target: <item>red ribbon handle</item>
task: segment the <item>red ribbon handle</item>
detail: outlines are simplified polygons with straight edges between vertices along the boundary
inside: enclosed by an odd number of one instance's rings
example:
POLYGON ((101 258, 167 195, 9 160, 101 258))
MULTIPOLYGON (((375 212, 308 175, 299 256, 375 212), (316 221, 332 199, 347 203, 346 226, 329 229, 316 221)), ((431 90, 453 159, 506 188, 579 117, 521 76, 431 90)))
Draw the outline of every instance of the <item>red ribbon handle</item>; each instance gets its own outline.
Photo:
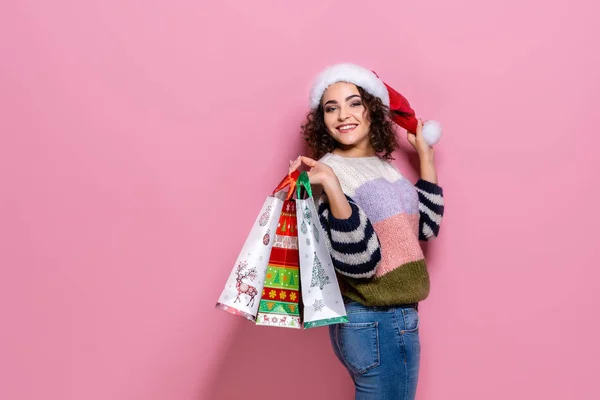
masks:
POLYGON ((287 195, 286 200, 290 200, 294 193, 296 187, 296 183, 300 174, 299 170, 295 170, 287 175, 278 185, 273 192, 273 195, 289 186, 289 190, 287 195))

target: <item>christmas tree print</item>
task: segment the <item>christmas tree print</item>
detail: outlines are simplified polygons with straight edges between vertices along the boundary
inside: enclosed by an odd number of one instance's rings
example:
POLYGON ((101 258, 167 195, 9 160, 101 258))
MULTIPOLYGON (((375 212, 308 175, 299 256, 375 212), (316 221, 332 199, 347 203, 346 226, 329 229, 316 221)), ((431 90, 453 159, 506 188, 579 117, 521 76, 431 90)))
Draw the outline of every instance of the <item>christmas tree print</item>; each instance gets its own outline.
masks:
POLYGON ((266 209, 264 213, 260 215, 259 224, 260 226, 264 226, 268 223, 272 207, 269 205, 266 209))
POLYGON ((274 284, 280 284, 280 280, 279 271, 277 271, 275 277, 273 281, 274 284))
POLYGON ((282 232, 286 232, 287 228, 287 220, 284 220, 284 223, 282 228, 282 232))
POLYGON ((326 275, 325 271, 322 266, 320 261, 314 252, 314 260, 312 274, 311 287, 315 287, 318 286, 323 291, 324 286, 330 283, 330 278, 326 275))
POLYGON ((295 284, 294 274, 292 271, 290 274, 289 283, 288 281, 289 286, 294 286, 295 284))

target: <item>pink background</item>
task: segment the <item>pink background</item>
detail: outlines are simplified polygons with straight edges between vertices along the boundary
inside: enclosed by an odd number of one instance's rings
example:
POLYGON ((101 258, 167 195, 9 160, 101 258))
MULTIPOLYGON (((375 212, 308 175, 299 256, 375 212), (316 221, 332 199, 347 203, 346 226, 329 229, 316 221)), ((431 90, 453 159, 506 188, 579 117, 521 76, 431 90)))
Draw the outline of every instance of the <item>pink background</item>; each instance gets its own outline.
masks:
MULTIPOLYGON (((446 191, 447 211, 439 239, 427 247, 433 291, 421 309, 422 364, 418 398, 422 400, 457 399, 598 399, 599 320, 598 177, 600 78, 598 7, 593 1, 334 1, 77 1, 4 0, 0 6, 0 267, 0 399, 154 400, 223 399, 351 399, 352 383, 331 352, 326 329, 296 331, 258 327, 213 308, 263 199, 284 174, 289 160, 304 150, 297 131, 307 109, 307 89, 314 74, 328 64, 349 60, 372 68, 408 97, 420 116, 442 120, 446 134, 436 149, 440 181, 446 191)), ((397 155, 398 166, 413 178, 417 177, 405 150, 397 155)))

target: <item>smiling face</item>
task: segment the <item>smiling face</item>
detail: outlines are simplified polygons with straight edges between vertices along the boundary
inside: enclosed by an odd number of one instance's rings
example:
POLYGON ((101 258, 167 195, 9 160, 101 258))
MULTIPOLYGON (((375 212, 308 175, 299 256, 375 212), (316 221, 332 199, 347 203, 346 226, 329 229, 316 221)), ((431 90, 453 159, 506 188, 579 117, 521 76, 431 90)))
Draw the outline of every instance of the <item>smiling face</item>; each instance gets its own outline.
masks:
POLYGON ((383 104, 382 100, 366 91, 362 87, 349 83, 339 82, 329 86, 322 96, 319 105, 315 108, 311 109, 301 127, 303 139, 307 142, 312 158, 319 159, 328 153, 334 153, 348 157, 365 157, 377 155, 388 160, 393 160, 392 153, 399 147, 396 132, 391 121, 389 108, 383 104))
POLYGON ((344 82, 339 82, 329 86, 323 95, 321 102, 324 114, 324 121, 329 135, 339 143, 340 150, 346 153, 351 153, 356 156, 372 155, 373 151, 370 144, 369 131, 370 133, 370 122, 368 113, 360 93, 356 85, 344 82))

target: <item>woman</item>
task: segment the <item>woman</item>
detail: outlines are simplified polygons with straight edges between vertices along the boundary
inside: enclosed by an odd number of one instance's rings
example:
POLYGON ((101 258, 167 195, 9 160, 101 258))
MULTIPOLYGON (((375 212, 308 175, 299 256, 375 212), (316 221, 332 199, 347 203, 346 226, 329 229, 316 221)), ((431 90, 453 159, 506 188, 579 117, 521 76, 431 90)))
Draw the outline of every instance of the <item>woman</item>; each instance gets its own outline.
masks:
POLYGON ((393 129, 389 107, 389 94, 384 84, 373 72, 353 64, 340 64, 327 69, 318 76, 311 91, 311 110, 302 128, 303 136, 317 159, 302 157, 291 163, 291 169, 297 169, 302 163, 308 166, 311 184, 322 186, 324 192, 319 201, 319 212, 345 301, 350 323, 330 325, 330 338, 336 356, 348 370, 354 382, 356 400, 414 399, 418 380, 420 350, 418 304, 429 295, 429 277, 420 242, 437 236, 444 208, 442 190, 438 185, 433 150, 423 139, 421 120, 414 134, 408 133, 408 140, 419 154, 421 179, 413 186, 390 162, 392 153, 398 148, 398 140, 393 129))

